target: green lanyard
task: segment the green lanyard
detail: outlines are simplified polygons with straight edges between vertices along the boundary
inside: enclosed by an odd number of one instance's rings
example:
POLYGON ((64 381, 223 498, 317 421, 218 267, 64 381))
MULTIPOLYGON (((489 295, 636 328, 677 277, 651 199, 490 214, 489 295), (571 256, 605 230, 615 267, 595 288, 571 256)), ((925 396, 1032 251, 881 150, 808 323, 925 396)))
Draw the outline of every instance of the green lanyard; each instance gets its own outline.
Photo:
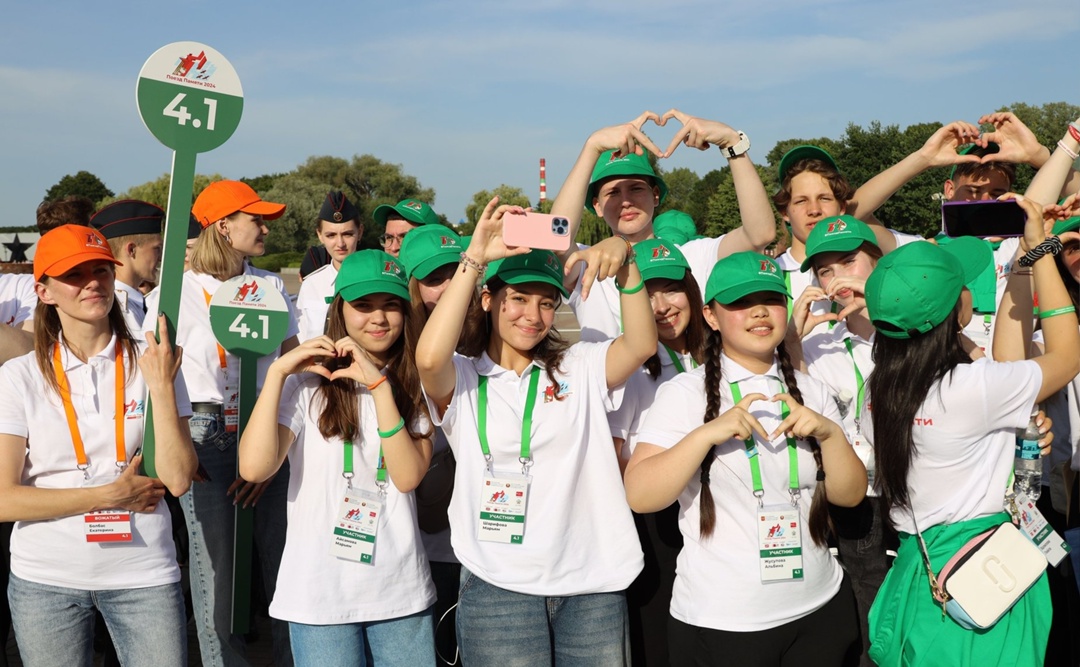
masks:
POLYGON ((784 279, 788 294, 790 295, 787 300, 788 314, 788 320, 790 320, 793 314, 794 296, 792 292, 792 283, 791 274, 794 270, 784 270, 784 279))
MULTIPOLYGON (((679 357, 672 349, 662 344, 678 373, 684 373, 685 369, 681 363, 679 357)), ((692 368, 698 368, 698 363, 691 358, 692 368)))
POLYGON ((861 408, 864 400, 865 390, 865 382, 855 359, 850 338, 845 338, 844 341, 846 348, 852 360, 855 373, 857 388, 855 410, 855 417, 856 433, 860 433, 860 428, 861 408))
MULTIPOLYGON (((530 444, 531 438, 532 417, 535 406, 540 374, 540 368, 534 365, 531 372, 528 393, 524 410, 521 433, 521 440, 519 461, 522 465, 522 474, 527 475, 532 463, 530 444)), ((493 466, 493 458, 491 454, 487 434, 488 401, 487 388, 488 377, 480 374, 478 384, 478 429, 481 448, 490 472, 494 475, 493 466)))
MULTIPOLYGON (((753 487, 753 494, 758 500, 759 508, 763 506, 764 490, 761 475, 758 449, 752 435, 744 441, 751 472, 753 487)), ((798 457, 795 438, 790 437, 786 439, 789 458, 789 489, 792 505, 797 507, 801 491, 800 490, 798 474, 798 457)), ((729 384, 733 399, 733 403, 737 403, 743 399, 737 382, 729 384)), ((782 403, 781 414, 782 420, 787 418, 790 413, 787 403, 782 403)))
MULTIPOLYGON (((343 443, 343 471, 342 475, 347 481, 350 488, 354 470, 353 459, 353 445, 351 440, 345 440, 343 443)), ((380 444, 379 456, 377 465, 376 484, 381 495, 385 495, 387 485, 386 478, 386 470, 382 445, 380 444)))

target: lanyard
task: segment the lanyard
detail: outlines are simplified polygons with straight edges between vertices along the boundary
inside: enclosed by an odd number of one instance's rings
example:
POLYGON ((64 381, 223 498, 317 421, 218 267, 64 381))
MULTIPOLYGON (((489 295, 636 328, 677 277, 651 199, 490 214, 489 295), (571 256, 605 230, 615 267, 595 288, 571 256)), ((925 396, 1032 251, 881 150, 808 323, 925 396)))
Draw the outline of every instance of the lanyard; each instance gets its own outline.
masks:
MULTIPOLYGON (((540 371, 539 366, 533 366, 530 377, 528 393, 524 410, 521 433, 521 440, 519 461, 522 465, 522 474, 527 476, 529 468, 532 464, 530 444, 531 436, 532 417, 535 405, 540 371)), ((493 458, 490 451, 487 433, 488 402, 487 385, 488 377, 480 374, 478 382, 478 429, 481 448, 489 469, 493 473, 493 458)))
MULTIPOLYGON (((89 465, 71 397, 70 387, 62 366, 60 344, 54 346, 53 365, 77 461, 77 468, 83 472, 85 478, 89 480, 89 465)), ((115 345, 115 411, 114 415, 116 452, 116 465, 122 471, 127 465, 124 431, 125 398, 124 387, 123 352, 117 341, 115 345)))
MULTIPOLYGON (((223 347, 215 341, 217 349, 220 365, 222 372, 227 374, 227 362, 226 353, 223 347)), ((205 299, 208 309, 211 302, 211 296, 209 292, 203 289, 205 299)))
MULTIPOLYGON (((753 494, 758 500, 759 507, 763 506, 764 491, 761 475, 758 449, 752 435, 744 441, 750 466, 753 486, 753 494)), ((797 506, 800 495, 800 489, 798 475, 798 459, 795 439, 791 437, 786 437, 789 460, 789 492, 793 506, 797 506)), ((738 383, 729 383, 734 403, 738 403, 742 398, 738 383)), ((782 402, 781 415, 782 420, 788 418, 790 411, 786 404, 782 402)))
MULTIPOLYGON (((345 440, 343 443, 343 471, 342 475, 347 481, 349 487, 351 488, 354 469, 353 458, 354 453, 352 440, 345 440)), ((379 489, 381 495, 385 495, 385 490, 387 485, 386 478, 386 470, 382 446, 380 443, 379 455, 377 464, 376 481, 376 485, 379 489)))
POLYGON ((861 417, 861 408, 863 403, 865 392, 865 382, 855 359, 850 338, 846 338, 844 341, 846 348, 852 360, 856 379, 857 391, 856 395, 855 414, 856 433, 860 431, 859 421, 861 417))
POLYGON ((789 296, 787 300, 788 314, 788 319, 790 320, 793 314, 794 296, 792 289, 792 282, 791 275, 794 270, 784 270, 784 280, 789 296))
MULTIPOLYGON (((661 343, 663 346, 676 369, 678 373, 682 373, 686 370, 681 363, 679 357, 672 349, 661 343)), ((691 358, 692 368, 698 368, 698 363, 691 358)))

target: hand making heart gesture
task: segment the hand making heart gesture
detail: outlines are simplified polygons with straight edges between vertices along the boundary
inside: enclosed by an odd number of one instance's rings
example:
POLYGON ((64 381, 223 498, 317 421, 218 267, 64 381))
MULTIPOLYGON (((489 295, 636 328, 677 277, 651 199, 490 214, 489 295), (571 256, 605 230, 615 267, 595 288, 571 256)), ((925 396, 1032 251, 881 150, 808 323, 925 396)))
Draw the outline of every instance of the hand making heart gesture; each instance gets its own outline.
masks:
POLYGON ((682 126, 672 140, 667 149, 661 156, 666 158, 671 156, 680 143, 703 151, 712 146, 723 148, 733 146, 739 142, 741 138, 738 131, 723 123, 691 116, 674 108, 664 114, 656 124, 663 126, 671 119, 677 120, 682 126))

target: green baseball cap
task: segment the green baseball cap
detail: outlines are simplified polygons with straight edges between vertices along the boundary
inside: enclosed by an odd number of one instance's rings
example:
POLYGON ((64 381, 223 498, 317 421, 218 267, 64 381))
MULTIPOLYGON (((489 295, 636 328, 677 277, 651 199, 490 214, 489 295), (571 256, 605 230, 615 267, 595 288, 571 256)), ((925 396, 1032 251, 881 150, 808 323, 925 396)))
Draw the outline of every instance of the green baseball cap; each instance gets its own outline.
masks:
POLYGON ((586 195, 585 208, 599 214, 593 206, 592 202, 596 197, 601 181, 614 177, 636 176, 651 178, 659 189, 659 200, 658 205, 664 201, 668 192, 667 186, 663 180, 657 176, 646 156, 632 153, 618 157, 613 157, 614 151, 606 151, 598 159, 593 171, 586 195))
POLYGON ((785 282, 784 273, 773 259, 759 253, 746 251, 732 254, 716 262, 707 281, 705 292, 705 304, 715 300, 724 306, 755 292, 775 292, 791 297, 785 282))
POLYGON ((1075 216, 1055 223, 1052 230, 1052 235, 1056 236, 1066 232, 1075 232, 1080 230, 1080 216, 1075 216))
POLYGON ((507 284, 514 285, 537 282, 551 285, 557 288, 564 298, 569 298, 569 293, 563 283, 563 267, 558 257, 553 251, 535 249, 526 254, 512 256, 490 263, 485 274, 485 283, 496 277, 507 284))
POLYGON ((661 279, 679 280, 683 279, 690 268, 685 256, 672 242, 659 239, 649 239, 638 243, 634 247, 635 261, 644 280, 661 279))
POLYGON ((810 145, 799 145, 786 152, 782 157, 779 164, 779 181, 782 184, 789 169, 797 162, 804 159, 816 159, 825 162, 838 172, 840 171, 833 157, 826 151, 818 146, 810 145))
POLYGON ((407 278, 423 279, 436 269, 449 264, 455 264, 459 261, 461 252, 465 249, 457 233, 442 225, 427 225, 408 232, 401 244, 399 259, 407 270, 407 278))
POLYGON ((869 226, 852 216, 845 215, 827 218, 816 224, 809 235, 805 245, 806 258, 801 265, 801 271, 807 271, 812 265, 812 258, 816 255, 828 252, 847 252, 855 250, 865 243, 870 243, 877 246, 876 238, 869 226))
MULTIPOLYGON (((991 154, 997 154, 1000 150, 1000 146, 994 142, 989 142, 985 148, 981 147, 976 144, 970 144, 958 152, 959 155, 966 155, 974 153, 979 157, 991 154)), ((948 179, 953 180, 959 164, 951 166, 948 179)))
POLYGON ((691 216, 683 211, 675 210, 669 210, 656 216, 653 221, 653 232, 656 237, 680 245, 685 243, 697 236, 697 228, 691 216))
POLYGON ((406 301, 410 299, 405 269, 397 259, 381 250, 368 249, 355 252, 343 260, 335 282, 335 296, 340 295, 345 301, 352 301, 370 294, 385 293, 400 297, 406 301))
POLYGON ((396 213, 406 220, 417 225, 441 224, 438 216, 428 204, 415 199, 405 199, 392 206, 385 204, 378 206, 372 213, 373 220, 384 228, 389 216, 396 213))
POLYGON ((926 242, 909 243, 883 256, 866 282, 866 298, 868 315, 880 334, 890 338, 907 339, 927 332, 944 321, 953 310, 964 286, 976 278, 992 260, 992 252, 986 242, 976 237, 955 238, 945 247, 926 242))

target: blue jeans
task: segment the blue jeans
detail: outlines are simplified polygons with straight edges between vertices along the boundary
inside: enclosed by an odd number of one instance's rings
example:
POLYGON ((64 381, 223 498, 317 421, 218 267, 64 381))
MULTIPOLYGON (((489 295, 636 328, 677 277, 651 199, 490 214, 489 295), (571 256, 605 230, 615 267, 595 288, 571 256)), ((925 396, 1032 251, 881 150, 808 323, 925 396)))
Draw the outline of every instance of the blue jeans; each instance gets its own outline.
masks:
MULTIPOLYGON (((243 638, 231 635, 232 585, 235 509, 227 490, 236 478, 236 434, 225 432, 222 415, 195 413, 189 421, 192 439, 201 464, 212 481, 194 483, 189 492, 180 498, 189 534, 190 586, 202 662, 207 667, 247 665, 243 638)), ((267 600, 272 600, 286 534, 286 506, 289 472, 287 460, 255 506, 254 529, 255 543, 267 600)), ((291 665, 287 623, 272 619, 273 658, 277 666, 291 665)))
POLYGON ((23 580, 11 574, 8 595, 17 642, 23 665, 29 667, 63 665, 67 667, 91 667, 94 659, 94 609, 101 611, 121 663, 134 666, 183 667, 187 665, 186 622, 182 590, 179 583, 144 588, 92 591, 45 585, 23 580))
POLYGON ((328 625, 312 625, 289 623, 290 638, 295 664, 299 667, 366 667, 371 664, 380 667, 433 667, 435 663, 433 638, 432 607, 421 612, 400 618, 381 621, 328 625))
POLYGON ((487 583, 463 567, 457 614, 457 632, 463 665, 522 667, 557 665, 561 667, 619 667, 629 664, 628 614, 624 591, 561 597, 545 597, 512 592, 487 583))

